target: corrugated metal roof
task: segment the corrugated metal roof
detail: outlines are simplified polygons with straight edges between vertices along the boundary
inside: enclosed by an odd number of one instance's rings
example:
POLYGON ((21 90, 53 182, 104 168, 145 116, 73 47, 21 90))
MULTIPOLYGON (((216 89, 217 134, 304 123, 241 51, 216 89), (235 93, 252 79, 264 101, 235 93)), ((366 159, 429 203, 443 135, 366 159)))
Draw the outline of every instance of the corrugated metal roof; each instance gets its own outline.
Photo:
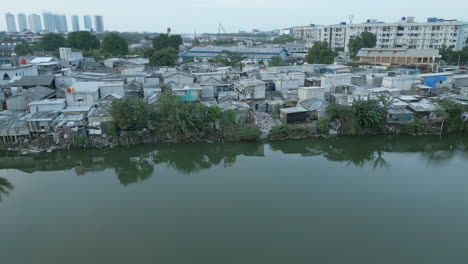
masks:
POLYGON ((13 86, 50 86, 53 82, 55 77, 53 76, 22 76, 21 79, 15 81, 10 85, 13 86))
POLYGON ((294 113, 308 112, 308 110, 307 109, 303 107, 298 106, 296 107, 284 108, 280 109, 280 111, 287 114, 294 113))
POLYGON ((236 82, 236 85, 241 86, 252 86, 261 85, 265 85, 265 82, 261 81, 262 80, 252 79, 243 79, 245 80, 240 80, 236 82))
MULTIPOLYGON (((30 99, 34 100, 38 100, 47 98, 52 96, 55 92, 54 90, 46 87, 41 86, 37 86, 32 88, 27 89, 20 93, 9 98, 12 98, 18 96, 23 96, 30 99)), ((9 99, 8 97, 7 100, 9 99)))

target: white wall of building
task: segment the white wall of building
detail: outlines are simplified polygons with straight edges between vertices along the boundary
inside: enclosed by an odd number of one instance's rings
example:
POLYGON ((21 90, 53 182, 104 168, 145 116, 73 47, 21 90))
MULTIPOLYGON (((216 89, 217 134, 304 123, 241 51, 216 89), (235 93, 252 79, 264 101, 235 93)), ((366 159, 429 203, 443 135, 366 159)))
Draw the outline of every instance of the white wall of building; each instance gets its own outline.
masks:
POLYGON ((314 98, 322 100, 326 99, 325 98, 325 88, 323 87, 300 87, 298 90, 298 95, 300 103, 302 101, 303 101, 314 98))
POLYGON ((351 83, 352 75, 350 74, 326 74, 321 77, 321 85, 323 86, 327 86, 346 85, 350 85, 351 83))
POLYGON ((327 41, 332 49, 343 48, 348 52, 348 43, 352 36, 356 36, 366 31, 376 34, 377 42, 376 48, 395 48, 399 47, 421 49, 439 49, 444 45, 448 47, 453 47, 454 50, 460 50, 467 45, 466 40, 468 36, 468 25, 463 22, 455 21, 433 22, 418 23, 411 20, 404 20, 394 23, 377 23, 377 21, 372 21, 369 23, 357 24, 298 27, 293 29, 293 35, 297 38, 303 39, 312 44, 318 42, 327 41))

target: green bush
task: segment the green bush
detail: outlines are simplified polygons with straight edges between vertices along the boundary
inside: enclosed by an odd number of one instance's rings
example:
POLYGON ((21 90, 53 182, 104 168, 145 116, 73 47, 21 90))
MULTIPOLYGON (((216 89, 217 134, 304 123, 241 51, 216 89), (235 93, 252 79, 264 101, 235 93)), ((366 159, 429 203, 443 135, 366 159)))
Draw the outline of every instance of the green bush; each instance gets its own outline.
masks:
POLYGON ((117 135, 118 128, 117 127, 114 123, 109 123, 106 128, 106 132, 109 136, 113 136, 117 135))
POLYGON ((142 131, 142 136, 147 137, 151 136, 151 132, 148 130, 144 130, 146 131, 142 131))
POLYGON ((76 142, 78 146, 85 146, 88 142, 88 137, 85 135, 81 135, 77 138, 76 142))
POLYGON ((309 125, 298 125, 300 126, 292 125, 287 125, 283 124, 272 128, 269 133, 268 138, 273 140, 277 139, 281 139, 299 137, 304 137, 311 136, 315 135, 317 131, 316 130, 315 128, 309 125))
POLYGON ((424 129, 424 124, 416 122, 412 123, 403 124, 402 127, 403 129, 408 130, 415 131, 419 131, 423 129, 424 129))
POLYGON ((238 132, 239 135, 241 140, 246 141, 255 141, 259 139, 261 134, 263 133, 261 131, 257 126, 253 125, 244 125, 240 127, 239 127, 237 132, 238 132))
POLYGON ((138 133, 134 131, 125 131, 123 134, 124 137, 129 138, 134 138, 138 136, 138 133))
POLYGON ((276 104, 274 107, 273 111, 272 113, 274 118, 276 119, 280 119, 280 110, 282 106, 280 104, 276 104))
POLYGON ((287 137, 291 131, 291 127, 283 124, 283 125, 276 126, 271 129, 269 133, 268 137, 274 139, 287 137))
POLYGON ((330 122, 330 119, 325 117, 318 119, 316 123, 317 130, 321 132, 325 132, 329 130, 328 126, 330 122))

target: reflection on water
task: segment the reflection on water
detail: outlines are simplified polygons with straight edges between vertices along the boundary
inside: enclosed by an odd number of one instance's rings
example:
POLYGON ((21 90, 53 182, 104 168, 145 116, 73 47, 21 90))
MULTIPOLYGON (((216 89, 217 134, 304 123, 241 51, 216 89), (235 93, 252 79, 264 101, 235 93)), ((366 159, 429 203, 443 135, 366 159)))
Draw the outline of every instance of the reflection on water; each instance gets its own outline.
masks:
POLYGON ((2 201, 2 196, 4 196, 8 195, 11 190, 13 190, 14 187, 13 186, 7 179, 0 177, 0 201, 2 201))
MULTIPOLYGON (((452 135, 441 138, 437 136, 415 137, 408 136, 340 137, 329 139, 318 138, 303 140, 294 140, 265 143, 224 143, 214 144, 200 143, 167 145, 139 146, 128 148, 97 150, 84 150, 62 151, 26 156, 6 152, 0 155, 0 169, 15 169, 30 173, 38 171, 57 171, 74 169, 77 175, 81 176, 91 172, 113 169, 122 185, 126 186, 130 184, 146 180, 157 173, 154 166, 159 164, 168 166, 182 173, 187 175, 216 166, 228 167, 235 164, 238 156, 252 156, 261 157, 265 156, 265 149, 286 154, 298 154, 304 156, 321 156, 330 161, 342 162, 352 166, 360 167, 369 166, 375 169, 380 168, 386 169, 393 165, 384 159, 387 153, 420 153, 421 157, 434 164, 442 163, 451 159, 456 155, 460 155, 468 159, 468 141, 467 137, 452 135)), ((0 185, 0 195, 8 193, 12 188, 4 178, 0 185)))

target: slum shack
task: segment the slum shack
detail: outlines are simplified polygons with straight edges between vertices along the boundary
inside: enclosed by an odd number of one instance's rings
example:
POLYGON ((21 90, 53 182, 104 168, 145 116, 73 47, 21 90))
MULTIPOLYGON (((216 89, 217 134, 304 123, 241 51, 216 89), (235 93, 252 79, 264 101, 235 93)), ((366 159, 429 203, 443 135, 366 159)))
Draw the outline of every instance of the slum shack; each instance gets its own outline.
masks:
POLYGON ((410 123, 414 122, 414 116, 412 112, 407 109, 403 107, 400 107, 396 108, 391 108, 387 110, 387 123, 392 124, 399 124, 410 123))
POLYGON ((280 109, 280 117, 282 122, 286 124, 301 123, 306 122, 308 117, 308 110, 303 107, 299 107, 284 108, 280 109))

